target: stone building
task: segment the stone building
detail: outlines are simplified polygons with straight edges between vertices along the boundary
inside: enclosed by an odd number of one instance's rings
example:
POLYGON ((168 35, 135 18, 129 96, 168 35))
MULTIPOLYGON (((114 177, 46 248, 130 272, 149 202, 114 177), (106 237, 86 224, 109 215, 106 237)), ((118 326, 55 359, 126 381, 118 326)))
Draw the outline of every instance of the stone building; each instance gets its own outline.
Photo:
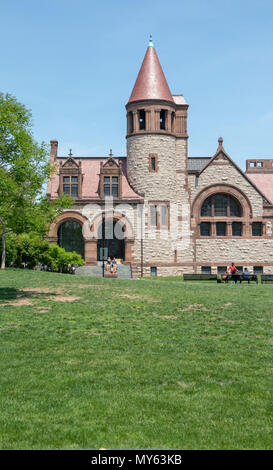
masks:
POLYGON ((247 267, 256 273, 273 273, 273 239, 272 232, 273 210, 273 160, 257 159, 247 160, 245 173, 234 163, 223 147, 223 139, 219 138, 215 155, 210 157, 188 157, 187 105, 183 95, 172 95, 170 91, 151 39, 131 95, 126 106, 127 130, 127 156, 114 156, 111 150, 108 157, 81 157, 70 154, 66 157, 58 156, 58 141, 51 141, 51 161, 56 165, 56 172, 48 183, 47 194, 50 201, 62 193, 69 194, 75 198, 73 208, 65 211, 50 228, 49 239, 70 250, 74 249, 83 255, 87 266, 96 266, 103 256, 115 257, 131 268, 132 277, 143 275, 179 275, 185 273, 221 273, 232 261, 240 269, 247 267))

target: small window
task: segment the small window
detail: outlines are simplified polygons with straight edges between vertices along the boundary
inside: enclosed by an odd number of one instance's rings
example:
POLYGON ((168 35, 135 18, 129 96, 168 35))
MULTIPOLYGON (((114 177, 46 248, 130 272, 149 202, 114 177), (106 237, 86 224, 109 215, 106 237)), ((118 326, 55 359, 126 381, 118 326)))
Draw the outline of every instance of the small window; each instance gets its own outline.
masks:
POLYGON ((255 167, 256 166, 255 162, 250 162, 249 166, 251 167, 255 167))
POLYGON ((242 236, 242 223, 240 222, 233 222, 232 225, 232 235, 235 236, 242 236))
POLYGON ((263 167, 263 162, 258 162, 257 165, 257 167, 261 167, 259 168, 263 167))
POLYGON ((262 275, 263 273, 263 267, 261 266, 254 266, 253 269, 253 273, 257 275, 262 275))
POLYGON ((166 227, 168 226, 168 206, 163 205, 162 207, 161 205, 161 226, 166 227))
POLYGON ((155 226, 156 228, 157 224, 157 206, 153 205, 151 205, 150 208, 150 224, 151 226, 155 226))
POLYGON ((220 274, 225 274, 227 270, 227 267, 225 266, 218 266, 217 269, 217 273, 220 274))
POLYGON ((211 234, 211 223, 209 222, 201 222, 200 227, 200 235, 203 236, 210 236, 211 234))
POLYGON ((252 236, 262 236, 262 223, 260 222, 253 222, 252 225, 252 236))
POLYGON ((152 276, 156 277, 157 275, 157 267, 151 267, 151 276, 152 276))
POLYGON ((226 223, 224 222, 216 222, 216 235, 219 236, 226 236, 226 223))
POLYGON ((157 172, 158 170, 158 163, 157 158, 158 158, 157 154, 153 153, 150 153, 148 159, 149 171, 152 172, 157 172))
POLYGON ((211 267, 209 266, 202 266, 201 269, 201 273, 204 274, 211 274, 211 267))

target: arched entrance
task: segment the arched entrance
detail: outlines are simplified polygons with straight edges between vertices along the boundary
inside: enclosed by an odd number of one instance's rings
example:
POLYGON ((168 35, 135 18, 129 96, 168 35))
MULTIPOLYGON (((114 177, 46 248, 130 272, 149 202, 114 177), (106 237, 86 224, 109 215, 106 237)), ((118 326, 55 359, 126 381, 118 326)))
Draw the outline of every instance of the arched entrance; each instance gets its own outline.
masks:
POLYGON ((115 258, 124 260, 125 258, 124 226, 120 220, 116 220, 111 218, 107 218, 104 223, 106 228, 103 231, 103 223, 101 223, 98 229, 97 255, 97 260, 100 261, 103 259, 103 248, 105 249, 104 252, 105 257, 115 258))
POLYGON ((68 220, 63 223, 59 226, 58 233, 58 245, 65 249, 67 251, 74 251, 84 257, 84 242, 82 232, 82 225, 78 222, 74 220, 68 220))

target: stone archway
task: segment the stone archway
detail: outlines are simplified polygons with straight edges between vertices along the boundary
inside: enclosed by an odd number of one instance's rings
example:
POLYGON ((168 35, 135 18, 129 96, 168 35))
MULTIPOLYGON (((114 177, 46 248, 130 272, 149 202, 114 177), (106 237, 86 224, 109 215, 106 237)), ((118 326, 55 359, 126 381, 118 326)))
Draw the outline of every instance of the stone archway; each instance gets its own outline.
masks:
POLYGON ((84 241, 82 231, 82 225, 76 220, 71 219, 65 221, 61 223, 58 229, 58 245, 66 250, 71 252, 74 251, 79 254, 84 258, 84 241))
POLYGON ((102 260, 103 248, 105 249, 105 256, 107 257, 109 256, 112 260, 114 257, 117 259, 125 260, 125 245, 124 232, 122 235, 122 227, 120 224, 120 220, 107 218, 105 222, 105 235, 103 240, 102 227, 103 223, 101 223, 98 230, 97 253, 97 260, 100 261, 102 260))
MULTIPOLYGON (((105 239, 104 247, 108 249, 108 255, 115 258, 122 259, 125 264, 133 261, 132 256, 132 250, 135 238, 133 228, 131 223, 127 217, 124 214, 117 211, 105 212, 105 225, 109 227, 109 232, 105 239)), ((102 212, 93 219, 91 226, 92 241, 96 243, 96 261, 101 259, 100 249, 102 248, 102 212)), ((94 255, 94 249, 93 251, 93 257, 94 255)))

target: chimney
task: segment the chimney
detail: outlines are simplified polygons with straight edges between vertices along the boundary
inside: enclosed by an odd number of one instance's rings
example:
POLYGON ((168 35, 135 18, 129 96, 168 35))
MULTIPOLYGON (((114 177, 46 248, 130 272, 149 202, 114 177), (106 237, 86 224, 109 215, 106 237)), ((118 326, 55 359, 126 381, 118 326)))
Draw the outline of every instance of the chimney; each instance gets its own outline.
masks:
POLYGON ((58 141, 56 140, 51 140, 50 143, 51 148, 50 151, 50 160, 53 161, 55 160, 57 156, 58 146, 58 141))

